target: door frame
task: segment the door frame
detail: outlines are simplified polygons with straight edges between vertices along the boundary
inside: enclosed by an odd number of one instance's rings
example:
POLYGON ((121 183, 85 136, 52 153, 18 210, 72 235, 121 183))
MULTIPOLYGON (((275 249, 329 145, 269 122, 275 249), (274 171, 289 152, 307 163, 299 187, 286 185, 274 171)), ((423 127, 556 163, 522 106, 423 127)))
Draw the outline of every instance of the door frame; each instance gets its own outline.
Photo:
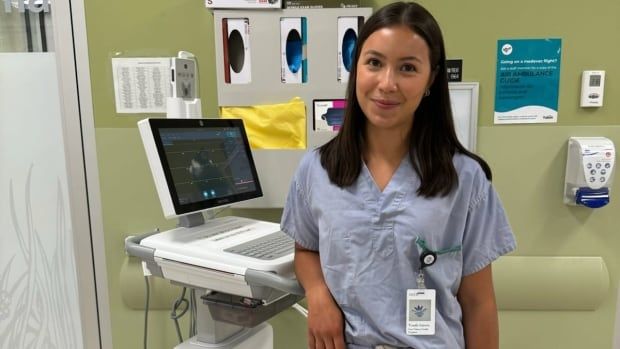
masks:
POLYGON ((100 191, 95 141, 95 130, 93 113, 84 0, 58 0, 53 2, 52 17, 60 95, 63 134, 67 167, 69 204, 73 236, 80 316, 84 348, 113 348, 112 342, 103 228, 100 191))

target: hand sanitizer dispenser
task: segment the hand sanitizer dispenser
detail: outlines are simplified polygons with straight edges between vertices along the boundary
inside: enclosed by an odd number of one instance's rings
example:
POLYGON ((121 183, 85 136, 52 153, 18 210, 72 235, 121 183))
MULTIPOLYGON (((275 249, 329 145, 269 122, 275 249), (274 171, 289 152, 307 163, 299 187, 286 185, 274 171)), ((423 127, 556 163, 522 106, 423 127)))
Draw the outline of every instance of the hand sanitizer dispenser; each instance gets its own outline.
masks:
POLYGON ((610 191, 615 158, 615 149, 612 141, 603 137, 570 137, 568 143, 568 151, 565 180, 564 199, 564 203, 570 205, 582 205, 591 208, 597 208, 602 207, 609 203, 610 191))

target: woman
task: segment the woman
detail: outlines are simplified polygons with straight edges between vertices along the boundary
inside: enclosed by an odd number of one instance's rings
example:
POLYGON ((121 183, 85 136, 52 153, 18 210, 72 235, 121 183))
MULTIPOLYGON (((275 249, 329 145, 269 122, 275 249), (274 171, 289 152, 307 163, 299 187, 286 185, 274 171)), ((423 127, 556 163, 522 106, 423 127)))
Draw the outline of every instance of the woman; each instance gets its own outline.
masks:
POLYGON ((492 172, 484 160, 468 151, 459 143, 454 128, 449 99, 443 40, 439 26, 430 13, 418 4, 398 2, 385 6, 368 19, 360 32, 347 91, 348 102, 343 127, 334 139, 304 157, 293 180, 283 215, 282 230, 296 240, 295 272, 305 290, 308 303, 308 343, 310 348, 480 348, 498 348, 498 322, 490 262, 515 249, 515 241, 500 201, 490 182, 492 172), (414 298, 422 294, 425 302, 414 298))

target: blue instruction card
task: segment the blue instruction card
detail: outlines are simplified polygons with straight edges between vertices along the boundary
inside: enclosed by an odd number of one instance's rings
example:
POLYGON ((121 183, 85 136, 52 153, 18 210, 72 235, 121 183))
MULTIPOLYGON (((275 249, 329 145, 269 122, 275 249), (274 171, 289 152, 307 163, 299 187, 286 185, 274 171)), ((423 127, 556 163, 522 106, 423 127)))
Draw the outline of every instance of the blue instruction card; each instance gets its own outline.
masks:
POLYGON ((529 123, 556 123, 558 115, 558 105, 561 53, 561 39, 547 38, 549 39, 518 39, 498 40, 497 49, 496 81, 494 119, 494 124, 529 123))

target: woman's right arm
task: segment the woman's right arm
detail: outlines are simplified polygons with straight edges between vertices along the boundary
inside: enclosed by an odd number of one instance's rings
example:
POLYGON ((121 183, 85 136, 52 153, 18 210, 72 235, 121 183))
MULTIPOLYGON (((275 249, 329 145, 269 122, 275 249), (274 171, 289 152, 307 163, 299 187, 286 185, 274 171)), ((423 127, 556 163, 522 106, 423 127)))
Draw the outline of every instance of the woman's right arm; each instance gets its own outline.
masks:
POLYGON ((325 282, 320 263, 319 252, 308 250, 296 243, 294 263, 295 271, 298 280, 304 288, 308 306, 308 344, 310 349, 345 349, 344 336, 344 323, 342 313, 332 296, 325 282))

